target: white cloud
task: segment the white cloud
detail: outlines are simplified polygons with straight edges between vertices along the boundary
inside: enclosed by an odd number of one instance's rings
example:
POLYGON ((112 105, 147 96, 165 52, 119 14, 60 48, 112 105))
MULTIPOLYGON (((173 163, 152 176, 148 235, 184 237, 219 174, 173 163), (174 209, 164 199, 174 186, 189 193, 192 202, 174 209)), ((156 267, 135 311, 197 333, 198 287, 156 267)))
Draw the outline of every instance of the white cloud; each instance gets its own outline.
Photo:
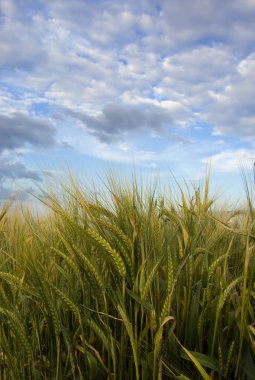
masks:
POLYGON ((249 141, 255 138, 255 90, 252 79, 254 75, 255 61, 255 53, 253 53, 239 63, 236 74, 233 76, 230 84, 226 86, 222 93, 212 96, 212 100, 209 106, 207 115, 205 116, 207 120, 214 124, 214 132, 221 135, 227 134, 238 136, 249 141))
POLYGON ((218 171, 226 173, 231 172, 236 172, 240 171, 240 166, 246 164, 250 164, 254 162, 254 152, 244 149, 240 149, 236 150, 226 150, 211 156, 206 157, 201 160, 202 163, 211 163, 212 167, 214 171, 218 171))

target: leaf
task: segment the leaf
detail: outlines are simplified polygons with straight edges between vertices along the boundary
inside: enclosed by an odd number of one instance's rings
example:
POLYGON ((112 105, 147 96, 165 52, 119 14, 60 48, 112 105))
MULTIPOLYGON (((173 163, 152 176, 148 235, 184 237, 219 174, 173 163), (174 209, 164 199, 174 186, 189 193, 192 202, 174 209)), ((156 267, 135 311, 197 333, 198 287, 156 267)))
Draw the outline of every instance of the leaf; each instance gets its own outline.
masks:
POLYGON ((199 361, 194 355, 193 353, 192 353, 187 349, 183 346, 182 345, 177 338, 177 340, 180 345, 182 349, 193 363, 196 367, 199 372, 203 378, 205 380, 210 380, 210 377, 206 372, 202 366, 199 361))
POLYGON ((125 310, 123 309, 121 305, 117 305, 117 308, 119 312, 129 337, 132 349, 133 355, 134 365, 135 363, 136 380, 139 380, 139 367, 137 351, 137 345, 135 339, 132 325, 128 318, 128 317, 125 310))
MULTIPOLYGON (((169 321, 173 321, 175 320, 174 317, 170 316, 166 316, 168 317, 165 317, 158 330, 155 335, 154 343, 154 347, 153 356, 154 356, 153 360, 154 374, 153 378, 155 378, 156 372, 156 366, 160 351, 162 343, 163 329, 165 324, 169 322, 169 321)), ((172 329, 173 330, 175 326, 175 323, 172 329)))
MULTIPOLYGON (((200 364, 217 372, 220 373, 220 371, 217 360, 213 357, 209 355, 207 355, 194 351, 189 351, 199 362, 200 364)), ((190 360, 191 360, 190 358, 185 351, 182 351, 180 355, 183 359, 190 360)))
POLYGON ((146 309, 146 310, 151 311, 152 309, 152 305, 150 303, 146 302, 139 297, 139 295, 138 295, 132 291, 128 289, 126 289, 127 292, 130 296, 132 298, 138 303, 146 309))

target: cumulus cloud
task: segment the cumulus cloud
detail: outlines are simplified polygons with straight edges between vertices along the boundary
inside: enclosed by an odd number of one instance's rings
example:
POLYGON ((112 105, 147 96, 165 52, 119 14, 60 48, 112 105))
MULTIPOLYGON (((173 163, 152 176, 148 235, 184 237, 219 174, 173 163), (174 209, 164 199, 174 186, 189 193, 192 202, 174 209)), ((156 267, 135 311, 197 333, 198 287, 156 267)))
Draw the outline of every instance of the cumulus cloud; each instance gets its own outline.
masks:
MULTIPOLYGON (((28 169, 25 164, 21 162, 16 159, 13 159, 7 156, 3 156, 5 157, 0 157, 0 200, 3 200, 11 198, 15 195, 20 199, 24 200, 26 197, 26 193, 25 189, 27 186, 22 186, 17 187, 17 183, 20 181, 27 180, 37 181, 42 181, 41 176, 36 172, 28 169)), ((31 190, 31 187, 28 188, 31 190)))
MULTIPOLYGON (((173 78, 173 81, 178 81, 179 83, 184 85, 202 83, 211 86, 219 84, 222 78, 229 78, 235 67, 236 61, 235 57, 222 45, 220 46, 198 46, 181 53, 170 56, 164 59, 163 63, 163 67, 168 77, 173 78)), ((183 92, 184 88, 181 89, 183 92)))
POLYGON ((203 158, 201 162, 206 163, 210 162, 215 170, 222 172, 229 172, 240 171, 240 168, 241 164, 248 163, 249 165, 253 163, 254 159, 254 154, 252 151, 245 149, 241 149, 233 150, 229 149, 213 155, 203 158))
POLYGON ((233 51, 238 49, 239 53, 243 53, 247 52, 254 41, 254 34, 252 33, 254 26, 255 7, 252 5, 252 1, 244 1, 238 0, 228 1, 214 0, 216 1, 206 0, 195 0, 191 2, 187 0, 180 1, 176 0, 170 1, 162 0, 162 17, 164 21, 165 35, 169 36, 168 41, 168 46, 184 46, 188 44, 209 43, 215 43, 222 42, 232 48, 233 51))
POLYGON ((192 111, 197 110, 202 110, 211 100, 209 94, 211 92, 218 92, 223 91, 226 85, 230 83, 232 77, 236 72, 236 66, 237 62, 235 56, 223 46, 197 46, 186 51, 164 58, 162 70, 164 74, 161 79, 154 88, 155 96, 173 99, 192 111))
POLYGON ((232 80, 221 93, 211 93, 211 102, 208 108, 208 112, 206 115, 206 119, 214 125, 214 133, 221 135, 236 135, 248 141, 254 140, 255 136, 255 89, 251 78, 253 78, 255 67, 255 54, 254 52, 238 64, 236 73, 232 80))
POLYGON ((13 187, 8 186, 8 182, 12 180, 12 186, 16 187, 14 181, 21 180, 26 180, 41 181, 41 176, 36 172, 28 169, 26 165, 21 161, 21 157, 24 153, 28 145, 34 148, 48 148, 56 144, 55 136, 56 132, 55 128, 47 121, 31 117, 22 113, 16 113, 8 115, 0 114, 0 179, 1 183, 0 192, 0 197, 5 198, 10 196, 14 191, 13 187))
POLYGON ((43 31, 40 26, 40 24, 34 17, 36 14, 36 2, 28 1, 25 6, 31 11, 24 11, 24 3, 19 1, 7 0, 2 0, 0 6, 1 17, 0 32, 0 46, 1 52, 0 61, 0 65, 7 70, 14 69, 29 71, 35 67, 40 62, 45 61, 47 54, 43 42, 43 31))
POLYGON ((4 157, 0 157, 0 180, 13 179, 11 180, 20 179, 24 179, 22 178, 37 180, 35 181, 40 181, 41 179, 39 175, 35 172, 27 169, 25 165, 21 162, 4 157))
POLYGON ((61 25, 69 30, 73 30, 76 34, 84 36, 94 44, 112 49, 113 45, 119 49, 132 43, 135 39, 141 42, 141 47, 146 46, 150 51, 159 52, 164 52, 192 44, 203 43, 204 41, 213 42, 222 41, 240 49, 246 49, 254 40, 253 32, 255 8, 252 0, 213 1, 209 0, 195 0, 191 2, 187 0, 178 0, 142 1, 138 2, 133 0, 123 2, 111 1, 106 2, 99 0, 94 7, 94 1, 87 1, 75 0, 65 3, 59 0, 53 2, 47 1, 50 15, 59 20, 61 25), (83 29, 86 23, 87 29, 83 29))
POLYGON ((162 108, 154 106, 148 106, 143 109, 115 104, 107 104, 99 114, 91 116, 77 112, 73 112, 69 111, 69 114, 82 122, 89 132, 100 140, 106 142, 111 142, 128 134, 137 133, 149 133, 153 132, 158 134, 162 134, 164 130, 164 127, 173 125, 173 121, 169 112, 162 108))
POLYGON ((27 144, 31 144, 35 146, 42 147, 47 147, 55 145, 55 135, 56 131, 54 127, 48 122, 37 118, 33 118, 21 113, 16 113, 12 115, 6 115, 0 114, 0 132, 1 136, 0 145, 0 153, 6 150, 11 150, 23 147, 27 144))

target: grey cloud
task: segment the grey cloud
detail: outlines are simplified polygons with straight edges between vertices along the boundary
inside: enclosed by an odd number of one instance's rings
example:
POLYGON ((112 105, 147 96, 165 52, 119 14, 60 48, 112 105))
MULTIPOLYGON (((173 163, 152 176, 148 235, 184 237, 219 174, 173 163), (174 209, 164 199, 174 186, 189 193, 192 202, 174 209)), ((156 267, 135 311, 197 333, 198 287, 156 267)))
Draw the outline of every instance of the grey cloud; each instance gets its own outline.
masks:
POLYGON ((27 193, 33 193, 34 190, 30 187, 27 188, 23 190, 17 190, 15 191, 8 186, 4 185, 0 185, 0 202, 6 202, 7 200, 11 200, 18 199, 21 201, 25 201, 28 197, 29 194, 27 193))
POLYGON ((15 114, 8 116, 0 114, 0 133, 1 137, 0 142, 0 153, 6 149, 11 150, 18 148, 24 147, 27 143, 35 146, 42 147, 47 147, 52 146, 56 143, 55 136, 56 130, 50 123, 40 119, 30 117, 21 113, 15 113, 15 114))
POLYGON ((2 181, 8 179, 14 180, 17 179, 30 179, 38 181, 42 181, 39 175, 35 172, 28 170, 24 164, 22 162, 18 161, 13 161, 8 158, 3 157, 1 158, 0 159, 0 180, 2 181))
POLYGON ((153 132, 159 134, 163 133, 164 127, 168 125, 173 125, 174 123, 170 114, 161 108, 151 106, 144 109, 140 109, 133 107, 126 107, 121 105, 109 104, 102 111, 98 116, 90 116, 77 112, 69 111, 69 114, 82 122, 90 133, 102 141, 111 142, 122 137, 122 136, 131 133, 147 132, 149 133, 153 132))
MULTIPOLYGON (((39 174, 35 172, 30 170, 21 162, 16 160, 12 160, 8 157, 0 157, 0 200, 12 199, 16 195, 21 200, 25 200, 27 196, 26 191, 19 188, 15 187, 15 183, 14 181, 22 179, 27 179, 39 182, 39 181, 43 181, 42 180, 39 174), (12 182, 12 186, 8 185, 12 182)), ((30 186, 27 190, 31 191, 32 189, 30 186)))
POLYGON ((193 43, 218 43, 219 41, 232 46, 233 49, 239 48, 237 53, 248 51, 255 40, 253 31, 255 26, 255 7, 251 5, 252 1, 230 0, 223 1, 219 0, 196 0, 192 1, 186 0, 176 0, 170 1, 164 0, 162 3, 162 18, 165 24, 165 29, 170 36, 174 35, 173 40, 168 41, 176 47, 176 44, 183 45, 193 43))
MULTIPOLYGON (((32 145, 35 147, 48 147, 56 144, 55 137, 55 128, 49 123, 45 121, 27 116, 21 113, 16 113, 9 116, 0 114, 0 195, 0 199, 4 199, 11 198, 14 192, 15 181, 22 179, 37 181, 37 182, 42 180, 39 174, 28 169, 24 163, 15 158, 19 154, 15 153, 17 149, 23 148, 28 144, 32 145), (11 189, 8 183, 12 182, 11 189)), ((25 195, 23 191, 18 190, 19 198, 24 199, 25 195)))
POLYGON ((9 190, 9 188, 2 185, 0 185, 0 201, 4 201, 11 198, 12 196, 12 192, 10 188, 9 190))

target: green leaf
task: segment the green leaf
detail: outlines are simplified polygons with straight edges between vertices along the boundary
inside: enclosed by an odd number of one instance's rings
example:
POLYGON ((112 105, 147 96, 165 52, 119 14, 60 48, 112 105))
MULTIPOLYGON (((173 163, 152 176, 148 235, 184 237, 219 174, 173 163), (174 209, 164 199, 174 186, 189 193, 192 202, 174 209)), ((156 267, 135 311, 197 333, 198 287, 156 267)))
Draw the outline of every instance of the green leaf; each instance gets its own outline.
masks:
POLYGON ((177 338, 177 340, 181 347, 183 351, 189 358, 193 363, 203 378, 205 380, 210 380, 210 377, 206 372, 199 361, 194 355, 193 353, 192 353, 187 349, 183 346, 182 345, 177 338))
MULTIPOLYGON (((217 359, 209 355, 207 355, 194 351, 189 351, 199 362, 200 364, 217 372, 220 373, 220 369, 219 368, 217 359)), ((187 355, 188 354, 184 351, 182 351, 180 355, 183 359, 190 360, 192 359, 187 355)))
POLYGON ((132 298, 138 303, 146 309, 146 310, 151 311, 152 309, 152 305, 149 303, 143 300, 135 293, 128 289, 126 290, 127 292, 130 296, 132 298))

